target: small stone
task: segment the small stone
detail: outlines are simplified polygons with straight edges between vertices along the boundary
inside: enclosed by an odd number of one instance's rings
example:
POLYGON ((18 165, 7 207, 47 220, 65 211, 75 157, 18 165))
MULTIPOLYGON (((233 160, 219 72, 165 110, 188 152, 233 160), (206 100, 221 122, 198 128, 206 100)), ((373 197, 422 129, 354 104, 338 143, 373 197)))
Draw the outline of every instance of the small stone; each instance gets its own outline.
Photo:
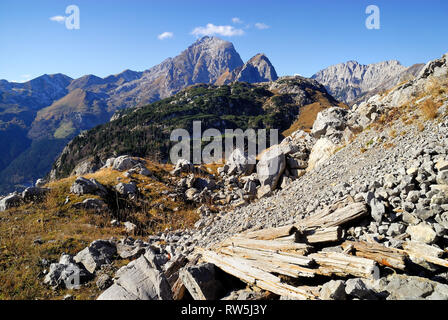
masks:
POLYGON ((368 288, 362 280, 358 278, 354 279, 350 279, 346 281, 345 286, 345 290, 346 294, 360 299, 369 300, 378 300, 378 299, 372 290, 368 288))
POLYGON ((407 202, 416 203, 417 203, 420 197, 420 192, 418 191, 410 191, 408 194, 407 198, 406 199, 407 202))
POLYGON ((439 171, 436 178, 437 183, 443 185, 448 185, 448 170, 443 170, 445 171, 439 171))
POLYGON ((346 298, 345 286, 344 281, 340 280, 331 280, 323 285, 321 290, 320 293, 320 298, 323 300, 345 300, 346 298))
POLYGON ((423 222, 419 224, 414 226, 409 226, 406 231, 411 237, 412 241, 418 241, 423 242, 429 244, 431 244, 435 242, 437 235, 433 228, 428 224, 423 222))
POLYGON ((137 226, 134 224, 128 221, 127 221, 123 223, 125 228, 125 232, 128 233, 132 233, 136 230, 137 226))

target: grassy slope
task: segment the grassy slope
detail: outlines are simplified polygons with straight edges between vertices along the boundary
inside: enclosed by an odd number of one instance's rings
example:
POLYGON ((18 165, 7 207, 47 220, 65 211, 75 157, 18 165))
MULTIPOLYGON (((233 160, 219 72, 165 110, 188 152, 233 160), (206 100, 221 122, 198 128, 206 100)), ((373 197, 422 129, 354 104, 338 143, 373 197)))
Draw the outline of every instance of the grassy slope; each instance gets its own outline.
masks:
MULTIPOLYGON (((176 229, 192 226, 198 217, 194 206, 179 200, 173 201, 168 197, 160 195, 163 190, 171 190, 169 180, 171 167, 148 162, 147 166, 155 175, 159 181, 139 175, 133 175, 139 181, 138 186, 143 189, 142 204, 137 210, 124 209, 119 212, 99 214, 91 211, 74 209, 71 204, 96 196, 86 195, 79 197, 68 193, 70 188, 76 177, 70 177, 50 183, 51 192, 43 203, 29 204, 0 213, 0 299, 59 299, 68 293, 72 294, 78 299, 94 299, 99 293, 94 279, 78 290, 53 290, 42 284, 44 276, 42 272, 45 268, 40 263, 41 259, 46 259, 51 262, 56 262, 62 253, 75 254, 84 248, 93 240, 113 237, 120 238, 126 236, 122 226, 112 227, 109 221, 119 215, 123 221, 129 220, 138 224, 140 229, 134 238, 143 238, 147 235, 161 231, 168 227, 176 229), (34 243, 35 238, 45 242, 40 245, 34 243), (66 196, 70 197, 70 202, 64 206, 66 196)), ((110 187, 116 184, 119 177, 123 183, 129 181, 122 173, 109 169, 104 169, 93 174, 85 175, 86 178, 95 178, 101 183, 110 187)), ((111 275, 118 268, 129 261, 117 259, 110 271, 111 275)))

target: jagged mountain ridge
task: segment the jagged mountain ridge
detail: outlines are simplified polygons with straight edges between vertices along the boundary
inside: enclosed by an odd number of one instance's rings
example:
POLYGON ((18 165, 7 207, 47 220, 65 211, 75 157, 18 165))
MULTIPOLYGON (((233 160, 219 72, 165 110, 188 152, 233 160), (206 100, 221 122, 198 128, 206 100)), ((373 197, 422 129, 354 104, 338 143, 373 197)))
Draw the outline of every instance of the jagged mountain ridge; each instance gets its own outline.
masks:
POLYGON ((416 76, 423 67, 423 64, 416 64, 410 67, 406 67, 396 60, 387 61, 365 65, 361 64, 356 61, 351 61, 334 65, 319 71, 311 77, 322 83, 333 96, 338 99, 348 103, 372 95, 381 91, 386 90, 403 81, 409 80, 416 76))
POLYGON ((229 71, 224 73, 217 79, 216 84, 227 84, 231 83, 235 81, 239 81, 253 83, 270 81, 274 81, 278 79, 278 76, 273 66, 265 54, 259 53, 253 57, 247 62, 242 66, 236 68, 230 72, 229 71))

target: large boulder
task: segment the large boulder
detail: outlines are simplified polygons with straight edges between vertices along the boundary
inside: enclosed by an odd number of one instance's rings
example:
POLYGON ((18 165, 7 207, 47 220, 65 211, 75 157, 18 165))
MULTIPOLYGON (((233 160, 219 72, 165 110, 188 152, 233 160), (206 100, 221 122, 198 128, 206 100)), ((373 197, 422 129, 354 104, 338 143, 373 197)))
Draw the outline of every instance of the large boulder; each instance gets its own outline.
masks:
POLYGON ((337 132, 343 131, 346 127, 348 110, 338 107, 332 107, 319 112, 313 126, 311 133, 317 139, 323 136, 330 135, 337 132))
POLYGON ((429 280, 421 277, 400 275, 395 274, 387 277, 388 283, 383 289, 389 293, 388 300, 424 300, 422 299, 431 300, 448 300, 448 285, 429 280))
POLYGON ((0 200, 0 211, 4 211, 13 207, 19 207, 23 200, 21 196, 15 193, 14 193, 7 196, 0 200))
POLYGON ((111 241, 101 240, 94 241, 87 247, 81 251, 74 257, 74 261, 83 265, 86 269, 88 271, 93 274, 97 270, 103 265, 111 264, 117 252, 116 244, 111 241))
POLYGON ((107 190, 104 186, 94 179, 87 179, 83 177, 78 177, 73 184, 70 189, 70 192, 77 195, 91 194, 95 195, 104 196, 107 194, 107 190))
POLYGON ((112 169, 120 171, 125 171, 130 169, 139 164, 142 164, 143 160, 131 157, 127 155, 123 155, 118 157, 114 159, 112 166, 112 169))
POLYGON ((339 146, 330 139, 326 137, 323 137, 316 142, 311 151, 308 162, 308 166, 307 171, 311 170, 316 167, 327 161, 336 151, 339 146))
POLYGON ((121 242, 117 243, 117 254, 123 259, 133 259, 137 258, 146 251, 145 248, 142 243, 139 242, 127 241, 124 238, 121 242))
POLYGON ((119 183, 119 184, 115 186, 115 190, 120 194, 125 196, 132 195, 136 194, 138 191, 136 184, 131 182, 132 183, 119 183))
POLYGON ((261 185, 258 191, 258 197, 260 198, 268 194, 277 187, 280 178, 286 166, 286 160, 285 155, 279 145, 276 145, 264 151, 257 165, 257 175, 261 185))
POLYGON ((96 172, 100 167, 99 163, 96 161, 91 159, 87 159, 77 164, 73 170, 72 169, 71 175, 78 176, 96 172))
POLYGON ((194 166, 189 160, 185 159, 178 159, 178 160, 174 169, 174 170, 170 173, 174 175, 178 175, 181 173, 193 173, 195 172, 195 168, 194 166))
POLYGON ((255 167, 255 162, 256 162, 255 158, 251 158, 240 149, 236 148, 232 152, 227 160, 228 169, 227 172, 230 175, 239 174, 248 175, 252 173, 255 167))
POLYGON ((117 279, 114 284, 101 294, 98 298, 98 300, 172 300, 172 295, 170 286, 164 274, 155 266, 154 255, 152 255, 150 249, 148 252, 128 264, 120 269, 115 275, 117 279))

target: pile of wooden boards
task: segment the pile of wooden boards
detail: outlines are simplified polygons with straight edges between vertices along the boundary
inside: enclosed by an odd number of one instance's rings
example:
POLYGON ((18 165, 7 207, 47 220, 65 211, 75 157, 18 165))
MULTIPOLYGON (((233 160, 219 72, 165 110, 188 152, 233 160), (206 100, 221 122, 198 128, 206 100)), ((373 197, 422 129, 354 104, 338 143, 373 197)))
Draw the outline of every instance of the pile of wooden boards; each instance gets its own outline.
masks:
POLYGON ((369 214, 367 205, 362 202, 355 202, 349 197, 292 225, 275 228, 244 232, 222 242, 212 250, 197 249, 202 261, 212 263, 217 267, 251 285, 284 297, 295 299, 319 299, 319 293, 317 287, 291 285, 293 279, 311 278, 315 276, 376 278, 380 276, 380 267, 387 267, 399 270, 405 270, 408 259, 422 259, 428 262, 442 266, 448 267, 448 261, 440 258, 443 252, 434 252, 434 248, 421 243, 417 245, 409 241, 404 244, 402 249, 390 248, 374 241, 364 242, 343 241, 344 237, 344 226, 369 214), (339 245, 341 250, 337 252, 325 249, 325 247, 339 245))

